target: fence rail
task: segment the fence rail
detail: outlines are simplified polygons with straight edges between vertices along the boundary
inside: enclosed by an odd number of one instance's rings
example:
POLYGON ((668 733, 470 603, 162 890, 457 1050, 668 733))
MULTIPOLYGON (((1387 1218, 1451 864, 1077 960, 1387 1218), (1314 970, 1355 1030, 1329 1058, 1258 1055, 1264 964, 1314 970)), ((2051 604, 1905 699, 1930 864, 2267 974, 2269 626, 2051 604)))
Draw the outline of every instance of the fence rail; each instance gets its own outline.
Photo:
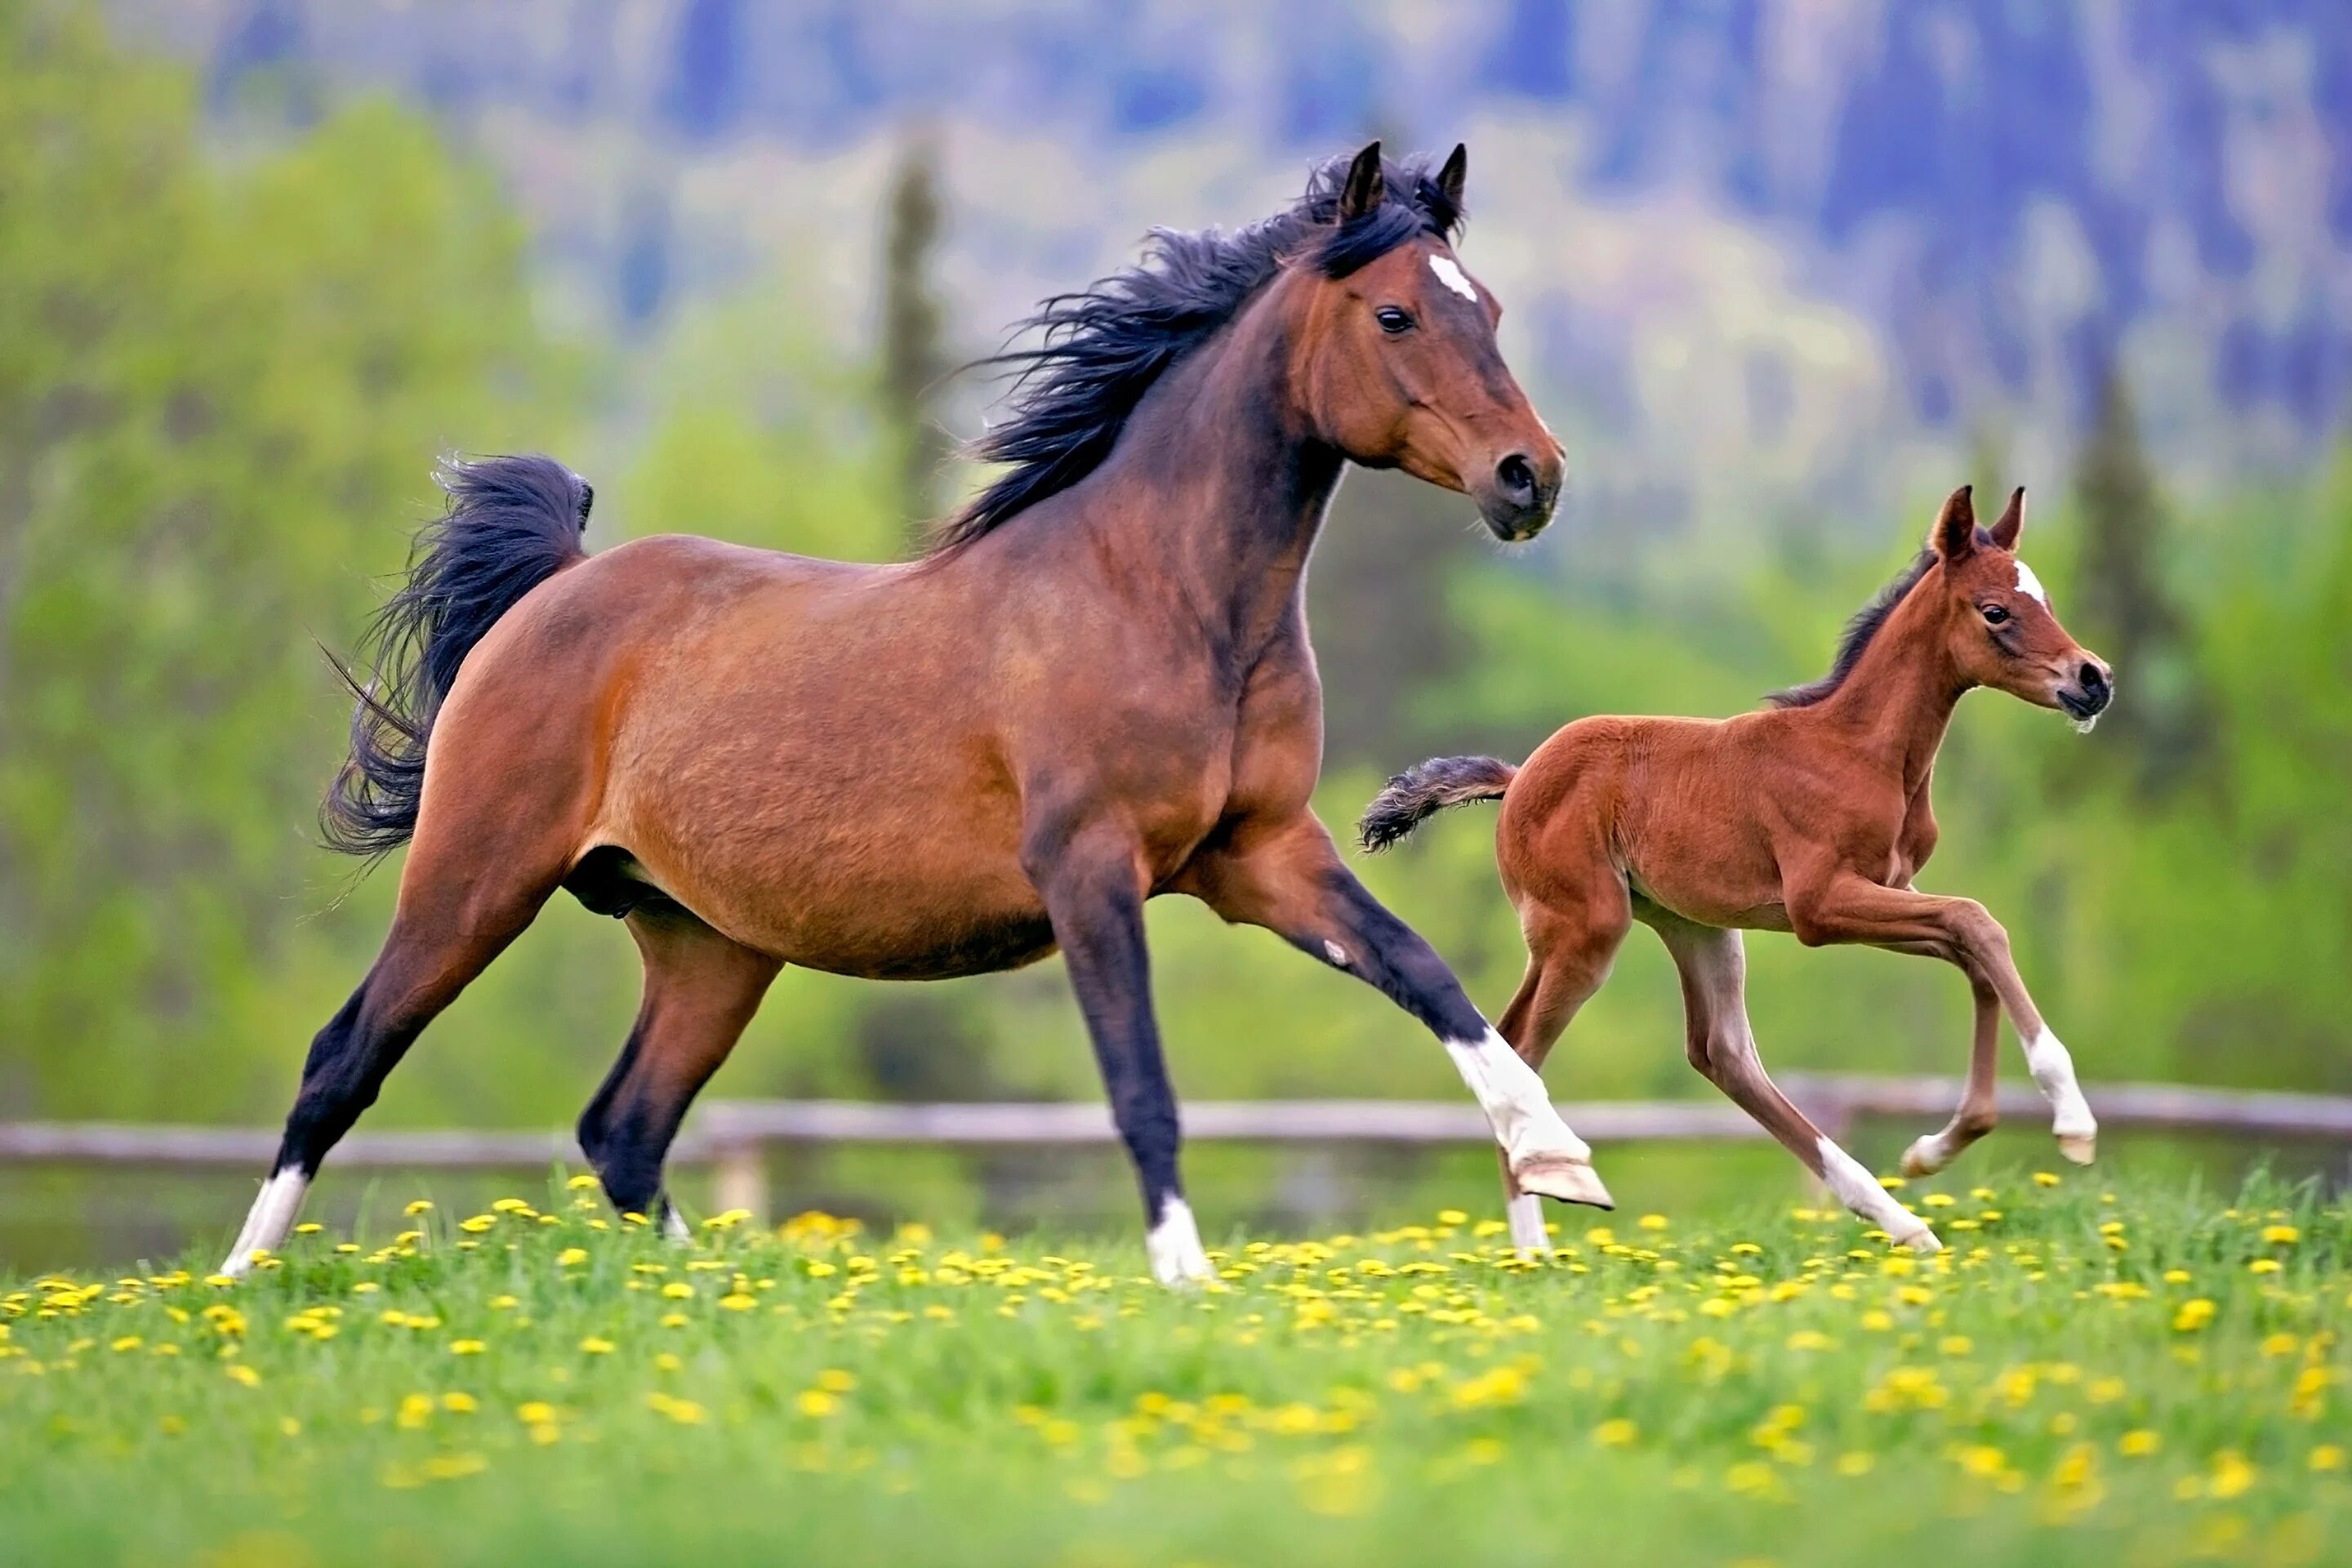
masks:
MULTIPOLYGON (((766 1214, 768 1150, 790 1145, 911 1144, 1045 1149, 1112 1144, 1117 1131, 1100 1102, 918 1104, 724 1100, 707 1103, 672 1152, 673 1163, 712 1169, 719 1205, 766 1214)), ((1310 1145, 1433 1146, 1485 1142, 1489 1135, 1483 1115, 1466 1101, 1297 1100, 1255 1102, 1193 1101, 1182 1108, 1188 1140, 1310 1145)), ((2273 1141, 2352 1142, 2352 1098, 2141 1084, 2105 1086, 2091 1097, 2104 1127, 2273 1141)), ((0 1164, 258 1171, 274 1156, 278 1134, 268 1130, 97 1123, 0 1123, 0 1164)), ((553 1133, 451 1131, 357 1132, 338 1146, 332 1159, 341 1170, 520 1169, 584 1161, 572 1138, 553 1133)), ((1961 1084, 1955 1079, 1788 1074, 1783 1089, 1835 1137, 1867 1118, 1942 1119, 1957 1102, 1961 1084)), ((1767 1134, 1729 1103, 1675 1100, 1568 1102, 1565 1110, 1580 1133, 1596 1144, 1757 1140, 1767 1134)), ((2014 1084, 2000 1092, 2002 1115, 2029 1121, 2047 1112, 2032 1089, 2014 1084)))

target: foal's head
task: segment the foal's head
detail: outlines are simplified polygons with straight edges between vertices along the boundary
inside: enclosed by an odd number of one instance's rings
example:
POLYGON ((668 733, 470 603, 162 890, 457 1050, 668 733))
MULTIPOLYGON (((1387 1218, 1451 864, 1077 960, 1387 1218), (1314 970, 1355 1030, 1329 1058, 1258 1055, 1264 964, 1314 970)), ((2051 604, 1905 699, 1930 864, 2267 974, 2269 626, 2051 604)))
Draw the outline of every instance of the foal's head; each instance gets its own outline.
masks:
POLYGON ((1294 384, 1318 437, 1360 465, 1397 468, 1472 498, 1488 529, 1505 541, 1531 538, 1552 516, 1564 474, 1564 450, 1535 412, 1501 356, 1495 335, 1500 305, 1459 263, 1448 240, 1461 210, 1467 150, 1458 145, 1433 177, 1419 166, 1385 164, 1377 141, 1357 154, 1341 180, 1309 193, 1308 206, 1328 205, 1330 227, 1318 239, 1311 263, 1295 267, 1294 384))
POLYGON ((2019 487, 1990 531, 1977 526, 1969 487, 1963 486, 1944 502, 1928 542, 1937 566, 1921 587, 1940 599, 1942 630, 1950 658, 1968 682, 2009 692, 2038 706, 2061 710, 2086 731, 2113 699, 2111 667, 2075 641, 2057 619, 2039 580, 2016 552, 2021 532, 2024 489, 2019 487))

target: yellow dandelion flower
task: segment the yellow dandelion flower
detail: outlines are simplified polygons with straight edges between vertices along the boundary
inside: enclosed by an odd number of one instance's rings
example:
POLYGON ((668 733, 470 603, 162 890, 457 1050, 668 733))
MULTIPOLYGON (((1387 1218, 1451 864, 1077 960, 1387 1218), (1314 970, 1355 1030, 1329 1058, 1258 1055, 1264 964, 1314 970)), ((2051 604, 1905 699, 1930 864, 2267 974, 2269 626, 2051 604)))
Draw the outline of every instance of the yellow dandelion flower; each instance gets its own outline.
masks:
POLYGON ((411 1216, 422 1215, 432 1211, 435 1205, 431 1200, 419 1198, 411 1201, 405 1205, 403 1211, 404 1215, 411 1216))
POLYGON ((2046 1188, 2058 1186, 2062 1178, 2055 1173, 2044 1171, 2038 1171, 2032 1173, 2032 1179, 2036 1185, 2046 1188))
POLYGON ((678 1300, 690 1299, 696 1295, 696 1289, 692 1284, 683 1281, 671 1281, 662 1286, 661 1294, 667 1298, 678 1300))
POLYGON ((2308 1455, 2308 1468, 2316 1472, 2331 1472, 2345 1468, 2347 1456, 2344 1447, 2332 1444, 2323 1444, 2313 1448, 2308 1455))
POLYGON ((2269 1274, 2280 1272, 2283 1265, 2276 1258, 2262 1258, 2251 1261, 2248 1266, 2249 1271, 2257 1274, 2269 1274))
POLYGON ((470 1234, 480 1234, 493 1227, 497 1218, 496 1215, 486 1214, 468 1217, 459 1223, 459 1229, 470 1234))
POLYGON ((722 1309, 736 1311, 742 1311, 753 1310, 759 1304, 755 1297, 738 1290, 720 1297, 717 1304, 722 1309))
POLYGON ((821 1389, 813 1388, 801 1392, 794 1404, 801 1414, 814 1417, 823 1417, 831 1414, 837 1408, 838 1402, 833 1394, 821 1389))
POLYGON ((592 1336, 583 1340, 580 1343, 579 1349, 584 1353, 600 1355, 612 1353, 615 1347, 613 1342, 600 1337, 592 1336))
POLYGON ((1839 1475, 1853 1478, 1868 1475, 1874 1467, 1876 1459, 1873 1454, 1863 1451, 1850 1451, 1841 1455, 1834 1465, 1839 1475))
POLYGON ((322 1225, 317 1222, 302 1222, 294 1226, 293 1235, 319 1235, 324 1228, 322 1225))
POLYGON ((517 1418, 528 1426, 539 1426, 553 1422, 556 1418, 556 1412, 552 1405, 541 1401, 530 1401, 517 1407, 517 1418))
POLYGON ((259 1373, 251 1366, 243 1363, 231 1363, 225 1369, 226 1375, 232 1380, 247 1388, 257 1387, 262 1380, 259 1373))
POLYGON ((484 1342, 477 1339, 460 1339, 451 1342, 449 1348, 451 1354, 461 1355, 470 1355, 482 1353, 486 1348, 484 1342))
POLYGON ((2140 1458, 2150 1457, 2160 1451, 2162 1441, 2160 1435, 2152 1430, 2142 1428, 2126 1432, 2117 1442, 2117 1453, 2128 1458, 2140 1458))
POLYGON ((442 1408, 455 1414, 472 1414, 478 1408, 478 1403, 472 1395, 462 1391, 453 1391, 445 1392, 441 1397, 442 1408))
POLYGON ((1641 1215, 1637 1223, 1642 1229, 1651 1231, 1659 1231, 1668 1228, 1670 1222, 1667 1217, 1661 1214, 1651 1213, 1641 1215))
POLYGON ((575 1247, 565 1248, 558 1254, 557 1261, 560 1267, 572 1267, 587 1261, 590 1254, 583 1248, 575 1247))
POLYGON ((568 1178, 565 1184, 569 1190, 581 1191, 594 1189, 600 1184, 599 1180, 595 1175, 583 1173, 574 1174, 568 1178))
POLYGON ((841 1369, 828 1368, 820 1372, 814 1380, 815 1386, 833 1394, 845 1394, 855 1389, 858 1382, 854 1374, 841 1369))
POLYGON ((2262 1230, 2261 1238, 2266 1244, 2280 1246, 2291 1246, 2300 1242, 2302 1234, 2298 1227, 2289 1225, 2272 1225, 2262 1230))

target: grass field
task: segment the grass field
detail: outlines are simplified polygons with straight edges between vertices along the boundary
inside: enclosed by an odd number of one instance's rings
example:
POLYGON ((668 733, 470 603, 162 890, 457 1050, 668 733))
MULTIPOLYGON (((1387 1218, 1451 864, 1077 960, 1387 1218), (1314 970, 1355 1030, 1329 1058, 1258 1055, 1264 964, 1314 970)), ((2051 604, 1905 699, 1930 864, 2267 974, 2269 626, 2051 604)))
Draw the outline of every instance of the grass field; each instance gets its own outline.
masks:
POLYGON ((775 1562, 1101 1564, 1400 1563, 1885 1563, 1903 1551, 1974 1563, 2333 1563, 2352 1553, 2344 1321, 2352 1303, 2352 1213, 2261 1183, 2231 1199, 2016 1172, 1904 1190, 1953 1246, 1931 1260, 1892 1254, 1840 1212, 1778 1205, 1722 1221, 1559 1212, 1559 1253, 1523 1266, 1488 1225, 1450 1211, 1366 1235, 1233 1243, 1221 1289, 1175 1295, 1145 1282, 1137 1247, 1068 1239, 872 1235, 814 1215, 763 1233, 719 1216, 689 1249, 663 1242, 574 1188, 470 1217, 420 1211, 399 1239, 364 1247, 317 1232, 247 1284, 209 1284, 200 1267, 137 1277, 6 1281, 0 1318, 0 1558, 12 1563, 295 1564, 775 1562))

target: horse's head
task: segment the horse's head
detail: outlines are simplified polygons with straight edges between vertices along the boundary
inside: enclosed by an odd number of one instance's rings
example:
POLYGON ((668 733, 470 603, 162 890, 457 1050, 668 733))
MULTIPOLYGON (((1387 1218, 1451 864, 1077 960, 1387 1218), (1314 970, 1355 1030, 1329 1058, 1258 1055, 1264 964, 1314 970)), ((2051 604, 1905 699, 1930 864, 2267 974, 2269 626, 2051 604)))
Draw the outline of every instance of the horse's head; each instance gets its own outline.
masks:
POLYGON ((2057 619, 2039 580, 2016 552, 2021 532, 2024 489, 2014 490, 2004 511, 1989 531, 1977 527, 1969 486, 1949 496, 1940 511, 1928 544, 1940 560, 1945 632, 1951 658, 1969 682, 2009 692, 2039 706, 2063 710, 2085 731, 2114 699, 2111 667, 2075 641, 2057 619))
POLYGON ((1297 384, 1318 436, 1360 465, 1398 468, 1474 499, 1488 529, 1505 541, 1532 538, 1551 518, 1565 471, 1564 450, 1534 411, 1500 354, 1494 331, 1501 310, 1489 291, 1463 269, 1447 239, 1460 213, 1467 152, 1458 145, 1433 177, 1414 166, 1385 165, 1376 141, 1355 156, 1337 191, 1328 222, 1336 226, 1318 248, 1317 264, 1296 268, 1302 290, 1293 349, 1297 384))

